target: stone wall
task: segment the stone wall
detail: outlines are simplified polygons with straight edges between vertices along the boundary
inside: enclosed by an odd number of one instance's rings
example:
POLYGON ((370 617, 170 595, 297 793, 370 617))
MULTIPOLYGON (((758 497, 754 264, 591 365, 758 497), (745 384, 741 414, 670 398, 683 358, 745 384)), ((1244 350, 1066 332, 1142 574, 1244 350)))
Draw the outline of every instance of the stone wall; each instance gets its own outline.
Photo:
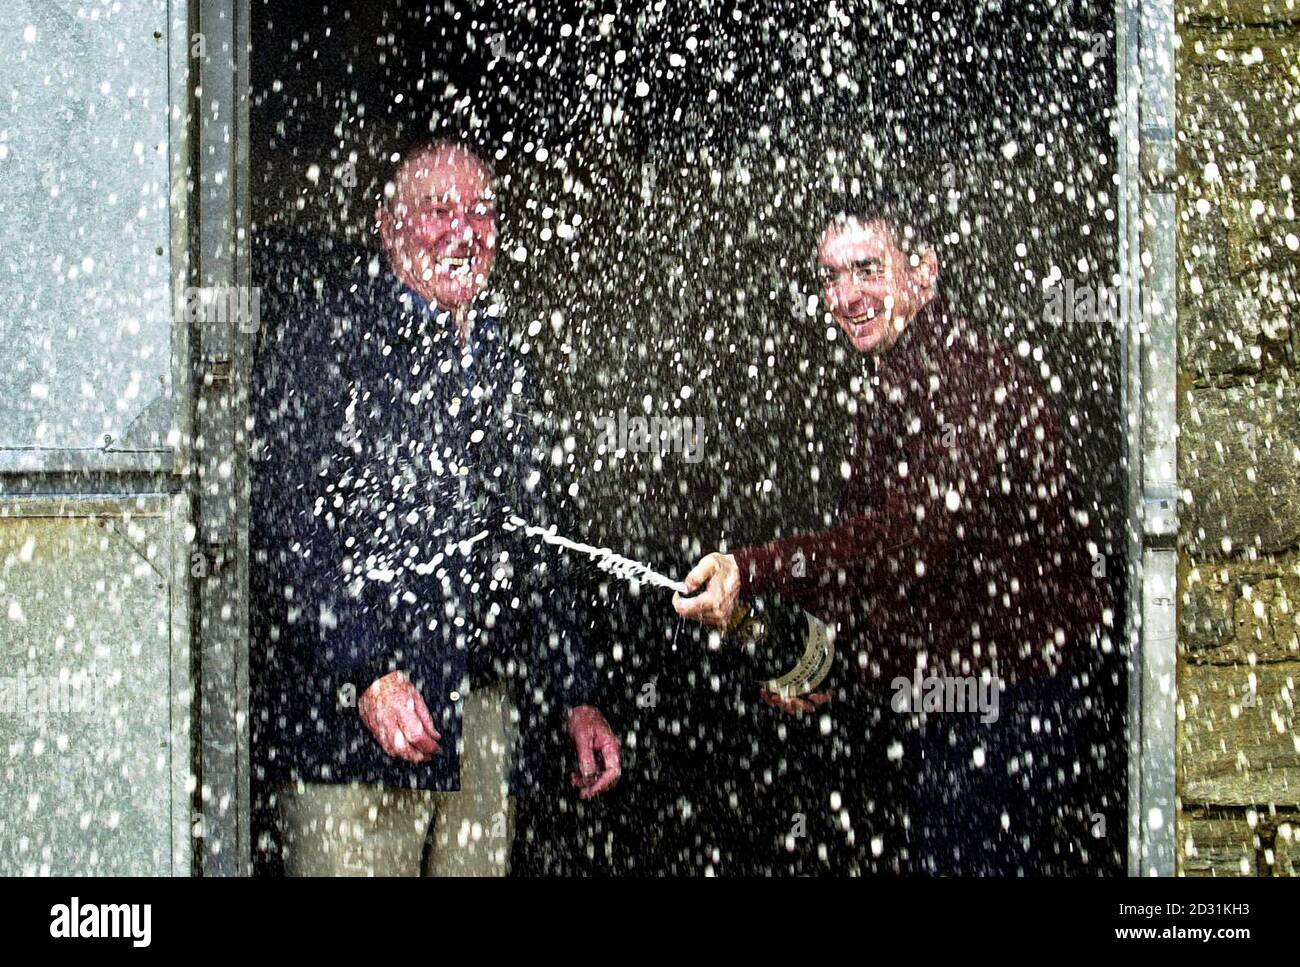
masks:
POLYGON ((1176 68, 1179 190, 1179 474, 1183 495, 1179 587, 1179 871, 1186 875, 1294 875, 1300 858, 1300 735, 1295 717, 1300 666, 1300 392, 1293 377, 1300 346, 1300 326, 1293 321, 1300 289, 1300 223, 1294 206, 1300 171, 1300 0, 1190 0, 1180 4, 1176 68))

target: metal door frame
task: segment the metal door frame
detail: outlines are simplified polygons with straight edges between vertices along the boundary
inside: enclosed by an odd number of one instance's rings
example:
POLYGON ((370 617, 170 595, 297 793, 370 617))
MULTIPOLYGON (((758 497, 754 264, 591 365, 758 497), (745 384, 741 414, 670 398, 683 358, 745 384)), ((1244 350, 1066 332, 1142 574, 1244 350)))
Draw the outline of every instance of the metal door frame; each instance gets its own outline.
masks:
MULTIPOLYGON (((196 689, 199 699, 196 822, 199 831, 198 870, 203 875, 248 875, 252 872, 249 723, 248 494, 247 382, 254 335, 225 318, 198 322, 189 361, 193 375, 192 456, 189 477, 199 552, 204 556, 206 576, 194 582, 194 649, 198 656, 196 689)), ((188 23, 205 48, 201 56, 186 58, 196 66, 185 102, 192 112, 194 145, 189 198, 196 221, 191 260, 177 267, 178 284, 230 289, 250 287, 248 160, 250 20, 248 0, 195 0, 188 23)))
POLYGON ((1116 0, 1120 232, 1120 268, 1122 276, 1123 410, 1128 436, 1128 591, 1124 639, 1127 645, 1129 680, 1128 722, 1129 875, 1174 875, 1176 870, 1177 542, 1178 529, 1177 424, 1176 181, 1174 75, 1176 29, 1174 0, 1116 0))

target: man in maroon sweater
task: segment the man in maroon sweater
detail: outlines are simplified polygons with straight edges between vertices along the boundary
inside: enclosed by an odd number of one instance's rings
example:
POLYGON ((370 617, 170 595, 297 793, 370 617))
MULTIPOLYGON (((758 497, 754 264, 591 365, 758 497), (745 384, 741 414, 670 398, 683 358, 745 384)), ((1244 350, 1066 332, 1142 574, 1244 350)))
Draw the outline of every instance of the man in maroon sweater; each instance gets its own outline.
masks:
POLYGON ((1012 348, 954 313, 937 290, 939 267, 935 249, 915 244, 916 222, 894 198, 846 205, 824 230, 818 252, 828 309, 851 344, 869 360, 864 377, 853 381, 855 432, 850 472, 833 529, 705 557, 685 579, 698 594, 673 600, 680 615, 726 628, 741 601, 775 592, 835 626, 842 657, 835 674, 858 679, 803 698, 767 697, 769 703, 802 713, 835 699, 882 709, 885 698, 896 726, 884 748, 867 754, 874 767, 856 772, 867 791, 888 773, 905 775, 897 823, 873 828, 872 851, 898 850, 900 871, 961 874, 1099 871, 1106 820, 1086 779, 1099 771, 1096 655, 1113 617, 1089 520, 1074 496, 1058 414, 1031 371, 1028 343, 1012 348))

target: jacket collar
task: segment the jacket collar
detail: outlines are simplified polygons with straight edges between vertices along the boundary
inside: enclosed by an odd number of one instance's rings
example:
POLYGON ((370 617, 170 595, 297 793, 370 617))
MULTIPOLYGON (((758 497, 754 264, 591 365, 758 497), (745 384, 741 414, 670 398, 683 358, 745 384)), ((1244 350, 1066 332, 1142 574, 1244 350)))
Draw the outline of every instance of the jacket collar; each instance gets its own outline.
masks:
POLYGON ((499 341, 501 332, 486 295, 480 295, 470 307, 473 324, 468 347, 461 347, 457 338, 456 323, 451 312, 426 299, 417 292, 404 284, 389 267, 385 266, 386 284, 393 297, 402 310, 397 328, 403 340, 417 346, 427 337, 446 351, 462 355, 466 352, 476 360, 485 348, 499 341))

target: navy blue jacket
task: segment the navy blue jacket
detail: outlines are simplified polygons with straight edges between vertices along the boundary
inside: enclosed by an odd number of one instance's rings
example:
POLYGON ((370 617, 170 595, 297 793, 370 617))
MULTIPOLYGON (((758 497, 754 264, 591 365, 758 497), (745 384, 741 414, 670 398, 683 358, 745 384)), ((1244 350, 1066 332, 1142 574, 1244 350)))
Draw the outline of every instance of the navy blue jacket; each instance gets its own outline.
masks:
POLYGON ((513 779, 516 792, 563 782, 567 750, 563 731, 568 707, 596 702, 597 684, 585 632, 583 572, 502 523, 512 514, 542 525, 552 524, 545 462, 535 448, 534 406, 525 345, 508 341, 494 318, 478 306, 471 344, 462 348, 451 319, 396 280, 381 254, 312 240, 261 238, 254 279, 262 288, 262 335, 254 366, 250 582, 256 759, 271 777, 442 790, 458 789, 462 699, 466 686, 506 680, 521 715, 521 747, 513 779), (419 689, 443 738, 441 754, 421 765, 388 756, 360 721, 356 699, 377 679, 394 670, 406 671, 419 689))

